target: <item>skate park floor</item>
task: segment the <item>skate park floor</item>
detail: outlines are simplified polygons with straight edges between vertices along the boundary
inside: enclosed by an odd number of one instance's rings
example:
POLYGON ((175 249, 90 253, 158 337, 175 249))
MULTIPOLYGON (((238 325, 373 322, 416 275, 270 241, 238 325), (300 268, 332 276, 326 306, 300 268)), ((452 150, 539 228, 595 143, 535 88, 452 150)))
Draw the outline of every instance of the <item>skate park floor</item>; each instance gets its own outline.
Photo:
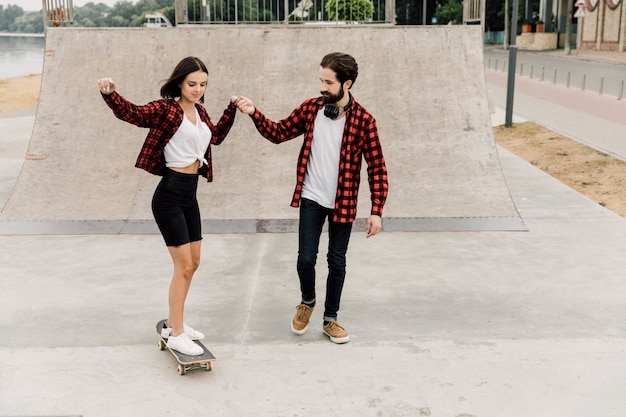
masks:
MULTIPOLYGON (((333 345, 321 331, 322 308, 315 309, 309 331, 301 337, 290 333, 289 322, 299 299, 295 263, 297 235, 293 233, 209 234, 204 237, 201 263, 188 298, 185 321, 207 334, 205 343, 218 359, 212 372, 198 371, 179 377, 173 356, 158 350, 154 324, 166 315, 170 262, 159 234, 91 235, 0 235, 1 306, 0 381, 0 416, 122 416, 126 415, 253 416, 552 416, 623 416, 626 408, 622 382, 626 377, 626 311, 623 245, 626 221, 499 147, 500 160, 510 193, 528 231, 434 232, 384 232, 368 240, 362 230, 354 230, 348 257, 348 271, 339 319, 352 337, 347 345, 333 345)), ((0 117, 0 127, 29 137, 35 114, 27 112, 0 117)), ((2 144, 9 159, 20 159, 28 139, 2 144)), ((318 298, 324 299, 324 251, 318 269, 318 298)), ((0 173, 8 179, 10 164, 3 164, 0 173)), ((498 124, 503 112, 499 108, 491 118, 498 124)))

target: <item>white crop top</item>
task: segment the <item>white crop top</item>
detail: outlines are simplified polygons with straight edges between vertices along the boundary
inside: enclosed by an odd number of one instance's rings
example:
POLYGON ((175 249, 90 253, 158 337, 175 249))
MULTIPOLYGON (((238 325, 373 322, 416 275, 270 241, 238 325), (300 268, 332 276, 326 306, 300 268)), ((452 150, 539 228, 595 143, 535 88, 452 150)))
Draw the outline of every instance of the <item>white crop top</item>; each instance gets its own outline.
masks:
POLYGON ((184 168, 193 164, 196 160, 200 161, 200 167, 208 163, 204 156, 211 140, 212 134, 208 126, 201 120, 197 109, 195 109, 196 119, 196 126, 185 115, 181 124, 175 133, 164 148, 164 154, 167 167, 178 168, 184 168))

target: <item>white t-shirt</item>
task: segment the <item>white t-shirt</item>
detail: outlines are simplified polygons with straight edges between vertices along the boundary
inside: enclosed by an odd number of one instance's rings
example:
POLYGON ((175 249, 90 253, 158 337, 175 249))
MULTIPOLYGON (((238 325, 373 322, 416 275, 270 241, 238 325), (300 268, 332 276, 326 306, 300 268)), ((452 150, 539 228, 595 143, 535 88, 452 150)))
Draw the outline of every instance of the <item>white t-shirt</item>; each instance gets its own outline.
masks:
POLYGON ((323 107, 318 113, 315 121, 311 148, 303 185, 302 197, 312 200, 326 208, 334 209, 337 190, 340 152, 346 117, 333 120, 323 115, 323 107))
POLYGON ((209 145, 212 135, 208 126, 201 120, 197 109, 195 109, 196 121, 195 125, 184 115, 183 121, 175 133, 164 148, 164 154, 167 167, 182 168, 192 165, 196 160, 200 161, 200 167, 207 163, 204 155, 209 145))

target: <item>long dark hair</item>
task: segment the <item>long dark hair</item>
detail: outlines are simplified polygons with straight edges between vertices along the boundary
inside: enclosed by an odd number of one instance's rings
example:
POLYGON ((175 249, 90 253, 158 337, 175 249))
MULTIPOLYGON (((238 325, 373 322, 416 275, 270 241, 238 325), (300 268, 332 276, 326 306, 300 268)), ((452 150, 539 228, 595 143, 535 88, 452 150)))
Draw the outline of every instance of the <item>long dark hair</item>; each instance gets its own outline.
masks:
MULTIPOLYGON (((181 96, 181 92, 180 85, 189 74, 198 71, 202 71, 208 75, 208 70, 204 63, 199 59, 195 57, 186 57, 178 63, 167 81, 166 80, 160 91, 161 97, 168 99, 174 99, 181 96)), ((204 95, 200 98, 199 102, 204 104, 204 95)))

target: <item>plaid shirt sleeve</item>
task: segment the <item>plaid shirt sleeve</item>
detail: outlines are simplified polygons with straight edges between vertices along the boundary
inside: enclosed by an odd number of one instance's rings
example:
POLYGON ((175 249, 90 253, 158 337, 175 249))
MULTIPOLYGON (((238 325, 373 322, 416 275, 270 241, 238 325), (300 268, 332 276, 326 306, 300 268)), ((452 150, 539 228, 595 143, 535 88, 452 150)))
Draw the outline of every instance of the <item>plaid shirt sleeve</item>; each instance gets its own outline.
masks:
POLYGON ((163 175, 165 168, 164 148, 166 144, 176 131, 182 122, 183 118, 183 113, 179 106, 173 105, 173 100, 160 99, 141 106, 131 103, 116 92, 107 95, 103 94, 103 98, 117 118, 137 126, 150 129, 137 159, 135 166, 156 175, 163 175))
POLYGON ((205 153, 206 164, 201 167, 199 171, 201 175, 207 179, 207 183, 213 181, 212 158, 211 145, 219 145, 224 141, 234 122, 237 108, 234 103, 229 103, 222 116, 216 125, 213 125, 205 108, 201 105, 197 105, 198 110, 202 121, 206 123, 212 133, 211 142, 205 153))
POLYGON ((371 208, 371 215, 375 215, 382 216, 383 209, 388 193, 388 179, 386 166, 382 151, 375 119, 373 117, 365 131, 365 137, 363 151, 363 155, 367 165, 368 181, 370 190, 372 207, 371 208))
POLYGON ((291 114, 286 118, 276 122, 269 119, 257 109, 250 116, 260 134, 268 140, 277 144, 293 139, 303 134, 316 114, 320 107, 320 102, 316 99, 309 99, 293 110, 291 114))
POLYGON ((278 144, 296 138, 304 133, 304 138, 298 159, 296 174, 296 184, 292 200, 290 205, 293 207, 298 207, 304 181, 308 160, 311 150, 311 146, 313 134, 313 123, 318 111, 323 105, 321 99, 315 99, 314 98, 305 101, 299 106, 286 118, 278 122, 274 122, 269 119, 257 109, 250 115, 257 129, 261 135, 273 143, 278 144))
POLYGON ((229 102, 229 104, 222 114, 222 116, 216 125, 213 124, 205 108, 201 105, 197 105, 202 119, 207 125, 212 133, 211 144, 214 145, 219 145, 224 141, 230 130, 235 120, 237 107, 233 102, 229 102))
POLYGON ((116 92, 109 94, 102 94, 103 99, 113 112, 118 119, 125 121, 139 127, 148 128, 152 128, 156 121, 161 106, 159 106, 161 100, 152 102, 142 106, 135 105, 116 92))

